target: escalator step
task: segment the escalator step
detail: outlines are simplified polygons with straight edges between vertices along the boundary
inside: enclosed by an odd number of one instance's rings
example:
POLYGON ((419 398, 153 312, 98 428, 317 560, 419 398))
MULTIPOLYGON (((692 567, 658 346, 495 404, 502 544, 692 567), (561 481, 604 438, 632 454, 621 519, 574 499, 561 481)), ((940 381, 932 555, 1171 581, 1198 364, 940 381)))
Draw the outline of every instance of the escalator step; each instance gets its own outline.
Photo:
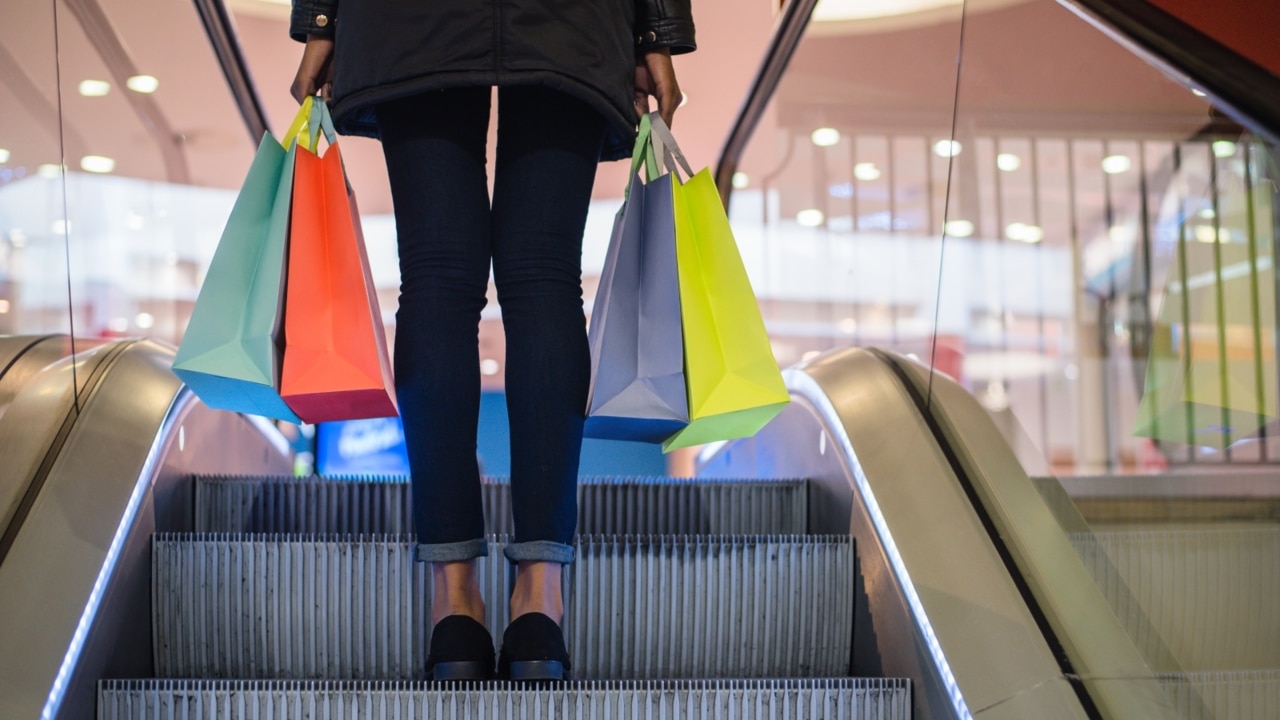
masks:
POLYGON ((842 678, 813 680, 614 682, 576 682, 547 687, 523 687, 504 683, 446 686, 415 682, 240 681, 101 681, 99 688, 99 720, 281 720, 288 718, 359 718, 363 720, 417 719, 422 720, 591 718, 597 720, 718 720, 725 718, 752 720, 908 720, 911 716, 910 683, 899 679, 842 678))
MULTIPOLYGON (((803 534, 807 523, 807 486, 803 480, 726 480, 584 477, 579 484, 579 532, 593 534, 803 534)), ((349 533, 409 533, 414 530, 408 484, 404 478, 373 478, 341 481, 282 477, 208 477, 196 479, 196 532, 349 533)), ((481 485, 489 534, 512 533, 509 483, 493 477, 481 485)))
MULTIPOLYGON (((577 679, 824 677, 845 675, 850 654, 854 550, 849 536, 652 536, 648 537, 584 536, 578 539, 578 557, 567 575, 565 630, 577 679)), ((414 562, 414 546, 408 537, 341 538, 308 536, 156 535, 153 544, 153 606, 156 670, 160 677, 240 678, 421 679, 428 640, 430 599, 427 564, 414 562)), ((478 562, 491 632, 499 639, 507 621, 508 573, 502 554, 503 538, 492 539, 489 557, 478 562)))

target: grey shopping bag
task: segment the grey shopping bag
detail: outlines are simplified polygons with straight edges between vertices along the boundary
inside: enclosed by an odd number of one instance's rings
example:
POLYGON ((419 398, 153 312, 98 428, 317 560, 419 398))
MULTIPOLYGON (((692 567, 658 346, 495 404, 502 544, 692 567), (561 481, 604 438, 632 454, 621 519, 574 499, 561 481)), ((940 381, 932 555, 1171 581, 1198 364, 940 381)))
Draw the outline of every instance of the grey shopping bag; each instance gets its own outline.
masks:
POLYGON ((594 438, 654 442, 661 442, 689 424, 679 287, 677 272, 672 174, 658 176, 646 116, 637 144, 627 198, 616 219, 592 314, 589 335, 592 371, 585 435, 594 438), (650 181, 643 183, 635 172, 647 155, 650 181))

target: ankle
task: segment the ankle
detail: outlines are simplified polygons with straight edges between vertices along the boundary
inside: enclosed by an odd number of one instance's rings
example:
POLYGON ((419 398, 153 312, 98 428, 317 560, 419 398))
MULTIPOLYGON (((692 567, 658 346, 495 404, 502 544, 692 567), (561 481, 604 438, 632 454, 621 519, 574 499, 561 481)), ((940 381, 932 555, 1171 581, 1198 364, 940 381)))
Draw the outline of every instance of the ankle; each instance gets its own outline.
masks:
POLYGON ((558 624, 562 623, 564 611, 561 583, 562 567, 559 563, 541 562, 523 562, 519 564, 516 582, 510 600, 511 619, 513 620, 523 615, 536 612, 548 616, 558 624))
POLYGON ((474 561, 464 562, 434 563, 432 567, 433 584, 432 605, 432 623, 436 624, 446 617, 453 615, 467 616, 484 625, 486 608, 480 590, 474 561))

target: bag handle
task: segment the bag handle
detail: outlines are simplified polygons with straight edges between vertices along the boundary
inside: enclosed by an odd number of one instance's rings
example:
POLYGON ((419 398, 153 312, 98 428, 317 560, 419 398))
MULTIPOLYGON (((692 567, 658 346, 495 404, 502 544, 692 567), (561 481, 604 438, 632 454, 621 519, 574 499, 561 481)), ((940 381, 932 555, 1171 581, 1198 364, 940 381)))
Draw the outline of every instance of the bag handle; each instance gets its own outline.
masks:
POLYGON ((310 149, 308 135, 303 131, 308 127, 313 107, 313 96, 307 96, 303 101, 291 124, 279 143, 288 151, 295 143, 301 143, 305 148, 310 149))
POLYGON ((628 199, 631 186, 631 180, 643 165, 646 170, 646 183, 657 179, 660 173, 654 148, 651 143, 651 123, 647 115, 641 118, 637 139, 634 146, 630 172, 624 194, 624 202, 628 199))
POLYGON ((678 174, 679 169, 683 169, 687 177, 693 177, 695 174, 673 135, 659 113, 655 111, 648 114, 650 121, 652 137, 652 144, 661 150, 666 167, 672 172, 678 174))
POLYGON ((319 136, 322 130, 328 143, 333 146, 337 141, 337 136, 327 103, 323 98, 316 96, 312 99, 312 110, 309 120, 309 136, 310 144, 303 146, 313 151, 317 148, 319 136))

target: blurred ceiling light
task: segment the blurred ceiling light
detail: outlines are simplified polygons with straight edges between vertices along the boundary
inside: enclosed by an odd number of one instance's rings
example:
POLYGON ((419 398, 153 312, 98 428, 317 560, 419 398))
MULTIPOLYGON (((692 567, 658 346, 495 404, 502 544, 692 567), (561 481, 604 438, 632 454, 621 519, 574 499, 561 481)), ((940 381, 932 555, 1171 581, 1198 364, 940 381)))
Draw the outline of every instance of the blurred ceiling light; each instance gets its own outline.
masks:
POLYGON ((126 86, 132 91, 144 94, 150 94, 155 92, 158 88, 159 81, 156 77, 149 75, 134 75, 127 79, 126 86))
POLYGON ((115 160, 109 157, 94 155, 87 155, 82 158, 81 163, 81 168, 87 172, 100 173, 109 173, 113 171, 115 167, 115 160))
POLYGON ((840 320, 838 324, 840 331, 846 334, 852 334, 856 332, 857 328, 857 322, 855 318, 851 317, 845 317, 840 320))
POLYGON ((798 223, 805 227, 818 227, 822 225, 825 219, 823 212, 818 209, 806 209, 799 212, 796 217, 798 223))
POLYGON ((879 179, 882 173, 874 163, 868 162, 862 162, 855 165, 854 170, 854 174, 857 179, 864 181, 873 181, 879 179))
POLYGON ((1215 239, 1219 242, 1230 242, 1230 231, 1225 228, 1220 229, 1216 231, 1211 225, 1197 225, 1194 234, 1196 240, 1203 243, 1214 243, 1215 239))
POLYGON ((958 156, 962 151, 962 146, 960 142, 953 140, 940 140, 934 146, 934 153, 940 157, 947 158, 958 156))
POLYGON ((1018 155, 1011 153, 1000 153, 996 159, 996 163, 999 170, 1007 172, 1012 172, 1018 170, 1021 165, 1021 160, 1018 155))
POLYGON ((4 148, 0 148, 0 164, 6 163, 10 160, 11 155, 10 151, 4 148))
POLYGON ((112 332, 121 333, 127 332, 129 325, 128 319, 125 317, 115 317, 108 322, 108 327, 112 332))
POLYGON ((15 248, 21 248, 26 246, 28 239, 24 231, 18 228, 12 228, 9 233, 9 243, 15 248))
POLYGON ((744 189, 748 187, 750 180, 747 173, 739 171, 734 173, 732 177, 731 184, 734 189, 744 189))
POLYGON ((88 79, 82 81, 79 85, 79 92, 82 96, 89 97, 101 97, 108 94, 111 87, 109 82, 100 80, 88 79))
POLYGON ((149 329, 154 326, 155 319, 151 313, 141 312, 135 318, 135 324, 142 329, 149 329))
POLYGON ((139 213, 133 212, 129 212, 125 218, 125 223, 126 227, 132 230, 141 230, 145 225, 145 217, 139 213))
POLYGON ((1234 141, 1220 140, 1212 143, 1212 151, 1216 158, 1228 158, 1234 156, 1237 151, 1237 145, 1234 141))
POLYGON ((944 226, 944 233, 948 236, 953 237, 966 238, 973 235, 975 228, 973 222, 963 219, 947 221, 944 226))
POLYGON ((962 0, 821 0, 813 11, 811 19, 815 22, 833 22, 862 20, 903 15, 962 5, 962 0))
POLYGON ((811 135, 811 139, 814 145, 821 147, 830 147, 839 143, 841 137, 840 133, 837 129, 828 127, 815 129, 811 135))
POLYGON ((496 359, 490 358, 485 358, 480 361, 480 368, 483 375, 490 376, 497 375, 500 369, 500 364, 496 359))
POLYGON ((7 314, 11 309, 11 304, 9 300, 5 299, 0 299, 0 314, 7 314))
POLYGON ((1196 88, 1192 88, 1191 91, 1195 96, 1203 98, 1208 96, 1207 94, 1200 90, 1196 88))
POLYGON ((46 179, 53 179, 57 178, 61 175, 62 169, 60 165, 54 164, 43 164, 38 167, 37 173, 39 177, 46 179))
POLYGON ((51 230, 54 235, 65 235, 70 231, 71 225, 68 220, 58 219, 51 224, 51 230))
POLYGON ((1040 242, 1044 236, 1044 232, 1041 227, 1034 225, 1030 225, 1019 222, 1008 224, 1005 233, 1008 239, 1032 244, 1040 242))
POLYGON ((1118 174, 1126 172, 1130 170, 1132 166, 1132 160, 1126 155, 1111 155, 1104 158, 1101 163, 1103 171, 1108 174, 1118 174))

